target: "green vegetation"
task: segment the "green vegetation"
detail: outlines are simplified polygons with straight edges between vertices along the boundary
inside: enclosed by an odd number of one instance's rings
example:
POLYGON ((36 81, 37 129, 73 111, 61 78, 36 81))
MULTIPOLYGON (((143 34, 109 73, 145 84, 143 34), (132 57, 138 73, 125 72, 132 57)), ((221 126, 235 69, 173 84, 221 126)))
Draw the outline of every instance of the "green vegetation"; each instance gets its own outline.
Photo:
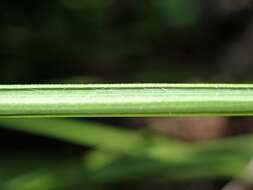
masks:
POLYGON ((204 0, 55 0, 34 1, 0 0, 0 190, 113 190, 117 189, 126 190, 174 189, 179 190, 197 189, 217 190, 233 182, 247 183, 253 189, 252 178, 247 171, 252 171, 253 135, 253 119, 245 116, 253 116, 253 45, 253 20, 252 1, 204 0))
POLYGON ((60 116, 64 117, 73 116, 96 117, 110 116, 113 117, 125 117, 130 116, 134 117, 143 116, 174 116, 215 115, 219 116, 244 115, 253 115, 253 85, 205 84, 120 84, 102 85, 10 85, 4 85, 0 86, 0 117, 47 117, 60 116))
POLYGON ((165 138, 145 132, 130 132, 126 130, 113 128, 103 125, 94 123, 52 119, 1 119, 0 123, 4 127, 37 135, 41 135, 84 146, 88 146, 94 148, 85 156, 58 151, 49 151, 37 150, 33 152, 25 150, 5 151, 0 159, 0 163, 1 173, 0 172, 1 189, 6 190, 17 190, 24 189, 28 190, 39 189, 53 190, 58 189, 67 189, 77 186, 87 187, 95 189, 105 184, 113 184, 124 181, 135 180, 144 181, 148 179, 154 179, 167 180, 178 181, 193 179, 229 177, 236 177, 250 159, 252 155, 253 147, 253 136, 237 137, 223 140, 206 142, 194 144, 188 144, 174 140, 165 138), (21 156, 15 158, 16 153, 21 156))
POLYGON ((251 159, 253 150, 253 135, 190 144, 174 139, 164 137, 145 130, 131 131, 97 123, 62 119, 52 119, 51 117, 90 116, 96 117, 107 116, 178 116, 215 115, 219 116, 230 115, 253 115, 253 85, 247 84, 120 84, 94 84, 92 85, 0 85, 0 125, 2 129, 13 130, 33 135, 37 135, 91 149, 85 153, 72 153, 65 150, 61 151, 56 151, 33 149, 25 149, 3 150, 0 160, 0 188, 4 190, 55 190, 60 189, 67 190, 77 187, 93 189, 99 189, 105 185, 115 185, 121 182, 134 181, 142 182, 148 179, 158 179, 162 181, 177 181, 203 179, 220 179, 237 177, 251 159), (28 118, 16 118, 19 117, 50 117, 42 119, 28 118))

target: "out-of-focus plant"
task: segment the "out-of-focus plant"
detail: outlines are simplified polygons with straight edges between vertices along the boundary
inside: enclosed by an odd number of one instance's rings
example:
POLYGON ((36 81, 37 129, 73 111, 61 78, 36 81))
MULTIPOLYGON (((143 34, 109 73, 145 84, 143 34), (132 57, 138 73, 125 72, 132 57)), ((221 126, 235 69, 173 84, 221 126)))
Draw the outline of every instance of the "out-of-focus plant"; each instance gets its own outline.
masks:
POLYGON ((104 125, 86 122, 82 122, 51 119, 0 119, 1 126, 10 129, 61 140, 84 146, 88 146, 93 148, 88 155, 83 158, 80 154, 72 154, 61 152, 57 152, 38 150, 32 152, 23 150, 21 155, 19 150, 7 152, 0 157, 0 174, 1 188, 5 190, 14 190, 21 189, 32 190, 40 188, 49 190, 60 189, 68 189, 71 187, 99 187, 104 184, 114 184, 120 181, 136 180, 140 181, 158 177, 160 179, 177 181, 191 179, 229 177, 235 177, 238 173, 250 159, 253 148, 252 143, 252 136, 239 137, 190 145, 186 143, 164 138, 144 132, 130 132, 126 130, 113 128, 104 125), (18 155, 19 157, 12 159, 18 155))

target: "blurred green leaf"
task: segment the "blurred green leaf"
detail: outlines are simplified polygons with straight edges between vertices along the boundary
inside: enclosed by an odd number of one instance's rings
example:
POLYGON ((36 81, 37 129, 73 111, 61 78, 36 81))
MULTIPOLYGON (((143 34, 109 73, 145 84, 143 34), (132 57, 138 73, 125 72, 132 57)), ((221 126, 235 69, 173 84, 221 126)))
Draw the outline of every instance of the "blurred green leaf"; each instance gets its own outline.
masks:
MULTIPOLYGON (((78 144, 92 147, 122 155, 127 155, 136 158, 145 158, 164 163, 186 163, 190 160, 196 160, 197 163, 206 162, 212 162, 216 160, 224 161, 229 166, 232 164, 237 167, 235 163, 245 162, 251 158, 253 150, 253 140, 252 136, 240 137, 199 144, 188 144, 145 133, 131 132, 121 129, 111 128, 107 126, 93 123, 51 119, 1 119, 0 122, 2 126, 9 129, 13 129, 35 134, 42 135, 46 137, 51 137, 78 144)), ((105 159, 108 160, 114 161, 113 154, 105 159)), ((232 167, 231 171, 235 171, 232 167)))
POLYGON ((9 129, 27 132, 32 134, 41 135, 95 148, 96 149, 84 157, 76 155, 70 155, 63 152, 45 152, 38 150, 34 152, 30 151, 14 151, 2 152, 3 156, 0 157, 0 180, 3 190, 38 189, 43 187, 47 190, 66 189, 77 186, 84 187, 97 187, 104 184, 116 183, 120 181, 137 180, 146 180, 150 178, 157 178, 167 180, 183 180, 201 178, 234 177, 242 169, 252 156, 253 150, 253 140, 252 136, 246 136, 195 144, 188 144, 164 138, 151 134, 125 131, 127 130, 112 128, 104 125, 86 122, 82 122, 54 119, 1 119, 0 122, 2 127, 9 129))

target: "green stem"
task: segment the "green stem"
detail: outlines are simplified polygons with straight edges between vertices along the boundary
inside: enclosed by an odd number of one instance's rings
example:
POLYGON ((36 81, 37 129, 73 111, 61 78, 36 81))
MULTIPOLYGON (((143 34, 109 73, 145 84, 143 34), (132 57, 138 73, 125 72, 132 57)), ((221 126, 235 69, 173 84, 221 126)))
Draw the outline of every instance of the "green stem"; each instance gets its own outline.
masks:
POLYGON ((173 116, 189 116, 202 115, 207 116, 211 115, 222 116, 253 115, 253 85, 247 84, 240 85, 238 84, 110 84, 99 85, 0 85, 0 117, 53 117, 51 116, 66 117, 80 116, 87 117, 130 117, 173 116))

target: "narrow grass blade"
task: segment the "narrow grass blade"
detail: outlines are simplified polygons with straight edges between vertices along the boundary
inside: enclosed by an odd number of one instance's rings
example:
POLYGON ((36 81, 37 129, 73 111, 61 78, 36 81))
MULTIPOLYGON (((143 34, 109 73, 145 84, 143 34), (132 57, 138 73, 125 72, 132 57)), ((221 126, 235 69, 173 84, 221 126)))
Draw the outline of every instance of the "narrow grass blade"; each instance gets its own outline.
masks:
POLYGON ((71 117, 75 116, 90 117, 128 117, 132 116, 136 117, 165 116, 186 116, 203 115, 207 116, 212 115, 223 116, 246 115, 253 115, 253 85, 247 84, 243 85, 229 84, 118 84, 104 85, 99 85, 0 85, 0 117, 71 117))

